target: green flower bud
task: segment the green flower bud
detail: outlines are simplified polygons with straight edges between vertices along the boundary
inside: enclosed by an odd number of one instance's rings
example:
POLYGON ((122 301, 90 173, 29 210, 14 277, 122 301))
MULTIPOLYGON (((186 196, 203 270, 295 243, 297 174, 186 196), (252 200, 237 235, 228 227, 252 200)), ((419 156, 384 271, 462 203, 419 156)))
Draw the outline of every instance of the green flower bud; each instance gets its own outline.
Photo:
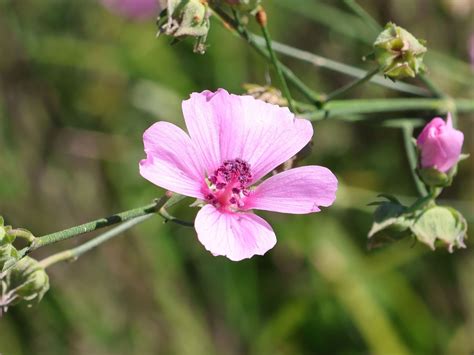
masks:
POLYGON ((414 36, 404 29, 398 26, 393 23, 389 22, 378 36, 373 45, 375 58, 384 74, 393 79, 400 79, 406 77, 415 77, 419 72, 423 72, 425 69, 423 62, 423 57, 427 49, 424 45, 424 41, 416 39, 414 36))
POLYGON ((179 40, 188 36, 196 38, 194 51, 198 53, 203 54, 206 48, 205 43, 210 26, 210 12, 206 1, 196 0, 167 0, 166 11, 162 12, 158 20, 159 34, 163 33, 170 36, 174 37, 179 40))
POLYGON ((26 256, 17 262, 12 268, 8 270, 5 278, 2 282, 2 295, 0 299, 0 307, 6 308, 7 307, 23 301, 27 302, 29 306, 40 301, 49 288, 49 279, 47 274, 42 266, 36 260, 26 256))
POLYGON ((446 187, 451 185, 452 181, 452 177, 450 174, 442 172, 434 168, 423 168, 421 169, 417 169, 417 172, 422 181, 427 185, 433 187, 446 187))
POLYGON ((453 252, 455 248, 465 248, 464 238, 467 238, 467 223, 461 213, 454 209, 449 207, 434 206, 426 210, 418 217, 410 228, 413 233, 419 241, 426 244, 434 250, 436 242, 442 243, 448 247, 449 252, 453 252))

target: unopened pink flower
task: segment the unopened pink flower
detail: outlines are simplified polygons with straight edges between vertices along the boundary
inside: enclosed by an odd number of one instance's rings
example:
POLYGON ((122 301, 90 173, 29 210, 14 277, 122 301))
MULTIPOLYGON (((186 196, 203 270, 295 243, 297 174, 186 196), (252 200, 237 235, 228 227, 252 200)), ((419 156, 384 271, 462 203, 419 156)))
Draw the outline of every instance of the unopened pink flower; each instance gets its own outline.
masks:
POLYGON ((157 185, 171 191, 202 200, 204 204, 196 216, 195 225, 199 241, 214 255, 223 255, 235 261, 263 254, 276 245, 276 237, 271 227, 265 220, 253 213, 253 209, 299 214, 318 212, 321 206, 330 206, 334 201, 337 188, 337 179, 331 171, 322 166, 308 166, 291 169, 270 177, 262 182, 262 178, 302 149, 310 141, 314 130, 308 120, 298 119, 287 109, 245 96, 233 95, 222 89, 215 92, 194 93, 181 105, 189 135, 173 124, 166 122, 157 122, 144 132, 144 144, 147 157, 140 162, 140 172, 142 176, 157 185))
POLYGON ((437 117, 431 120, 424 128, 418 137, 417 144, 421 154, 421 168, 434 168, 441 172, 445 172, 452 168, 458 161, 461 153, 461 149, 463 144, 464 136, 462 132, 453 128, 451 116, 448 112, 446 123, 442 118, 437 117))
POLYGON ((101 0, 101 2, 105 7, 121 16, 134 19, 145 19, 157 17, 161 9, 160 4, 158 0, 101 0))

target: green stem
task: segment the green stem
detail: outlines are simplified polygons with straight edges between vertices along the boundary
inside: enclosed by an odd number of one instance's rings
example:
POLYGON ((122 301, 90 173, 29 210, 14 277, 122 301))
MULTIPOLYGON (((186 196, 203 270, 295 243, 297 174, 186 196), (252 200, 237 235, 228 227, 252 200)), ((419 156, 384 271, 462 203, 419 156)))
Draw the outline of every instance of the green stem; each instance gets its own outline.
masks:
POLYGON ((77 226, 36 238, 35 242, 26 250, 26 254, 41 247, 55 243, 78 235, 87 233, 95 230, 131 220, 138 217, 158 212, 165 204, 170 197, 165 195, 153 203, 145 206, 130 210, 115 214, 106 218, 102 218, 77 226))
POLYGON ((353 0, 344 0, 344 3, 370 27, 376 34, 380 33, 383 29, 383 27, 363 8, 355 1, 353 0))
POLYGON ((22 238, 26 240, 30 243, 31 243, 36 239, 31 232, 20 228, 16 228, 18 229, 12 229, 7 233, 16 237, 22 238))
POLYGON ((284 76, 282 71, 280 63, 276 57, 275 53, 273 50, 271 38, 266 23, 258 21, 264 37, 266 44, 267 49, 270 55, 270 58, 277 73, 283 93, 287 100, 289 108, 292 112, 296 112, 290 92, 284 76))
MULTIPOLYGON (((272 41, 272 46, 275 52, 310 63, 315 66, 323 68, 357 78, 361 78, 365 76, 367 72, 365 70, 349 65, 318 55, 299 49, 287 45, 276 41, 272 41)), ((381 75, 374 75, 369 82, 394 90, 420 96, 429 96, 430 94, 426 89, 413 85, 398 81, 394 82, 385 78, 381 75)), ((252 35, 253 38, 258 45, 265 45, 265 41, 263 37, 252 35)))
POLYGON ((432 93, 435 97, 441 98, 445 98, 448 96, 433 82, 432 82, 430 78, 429 78, 424 74, 420 74, 419 77, 421 80, 427 87, 432 93))
POLYGON ((418 160, 416 151, 412 141, 413 133, 413 125, 406 124, 402 129, 405 150, 408 160, 410 167, 410 171, 413 179, 415 183, 417 189, 419 193, 422 197, 427 196, 428 192, 425 186, 417 174, 416 171, 418 163, 418 160))
MULTIPOLYGON (((257 43, 252 35, 239 23, 238 23, 231 18, 223 11, 217 7, 212 9, 216 15, 215 17, 220 20, 220 22, 226 29, 230 29, 232 33, 236 34, 246 41, 256 52, 267 60, 271 62, 270 54, 257 43)), ((321 96, 312 90, 302 81, 286 66, 280 63, 280 69, 287 80, 291 83, 314 105, 319 108, 321 105, 321 96)))
POLYGON ((152 217, 152 214, 149 214, 131 219, 116 227, 100 235, 77 247, 60 252, 52 255, 44 259, 39 262, 42 267, 46 268, 58 262, 65 261, 73 261, 86 252, 102 244, 112 238, 119 235, 123 232, 140 223, 152 217))
POLYGON ((352 89, 368 81, 380 71, 379 67, 378 67, 368 72, 367 72, 365 76, 359 79, 357 79, 338 89, 327 95, 325 102, 327 102, 333 99, 338 96, 343 94, 352 89))
POLYGON ((335 116, 355 114, 385 112, 409 111, 420 110, 433 110, 437 112, 444 113, 455 107, 458 112, 474 112, 474 101, 467 99, 447 99, 425 98, 395 98, 393 99, 364 99, 334 100, 329 102, 324 106, 325 110, 311 111, 312 106, 296 102, 295 105, 301 110, 309 111, 301 115, 311 120, 319 120, 335 116))

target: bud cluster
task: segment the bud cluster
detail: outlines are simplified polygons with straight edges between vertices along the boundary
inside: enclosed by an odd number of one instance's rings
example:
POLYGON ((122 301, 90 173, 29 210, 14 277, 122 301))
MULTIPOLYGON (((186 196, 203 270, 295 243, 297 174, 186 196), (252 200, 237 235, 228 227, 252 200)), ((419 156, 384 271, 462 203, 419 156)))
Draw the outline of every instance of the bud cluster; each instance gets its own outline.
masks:
POLYGON ((163 33, 179 40, 188 37, 195 37, 195 42, 194 51, 201 54, 205 52, 206 48, 205 44, 210 25, 210 11, 207 2, 202 0, 168 0, 161 3, 163 10, 158 19, 157 23, 159 30, 158 35, 163 33))
POLYGON ((30 305, 34 302, 39 302, 49 288, 49 282, 48 277, 42 266, 35 260, 29 257, 20 258, 19 254, 13 243, 18 236, 25 239, 31 243, 35 238, 30 232, 24 229, 15 229, 8 225, 4 225, 4 220, 0 215, 0 315, 7 310, 9 306, 16 304, 23 301, 30 305))

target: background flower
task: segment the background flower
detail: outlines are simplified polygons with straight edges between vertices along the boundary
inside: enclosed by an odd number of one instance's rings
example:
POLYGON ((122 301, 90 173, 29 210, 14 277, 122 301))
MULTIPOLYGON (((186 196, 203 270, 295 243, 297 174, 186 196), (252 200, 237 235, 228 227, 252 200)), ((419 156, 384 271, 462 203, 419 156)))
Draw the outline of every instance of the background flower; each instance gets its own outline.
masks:
POLYGON ((134 19, 144 20, 159 16, 158 15, 161 10, 161 7, 158 0, 101 0, 102 4, 107 8, 112 11, 122 16, 134 19))

